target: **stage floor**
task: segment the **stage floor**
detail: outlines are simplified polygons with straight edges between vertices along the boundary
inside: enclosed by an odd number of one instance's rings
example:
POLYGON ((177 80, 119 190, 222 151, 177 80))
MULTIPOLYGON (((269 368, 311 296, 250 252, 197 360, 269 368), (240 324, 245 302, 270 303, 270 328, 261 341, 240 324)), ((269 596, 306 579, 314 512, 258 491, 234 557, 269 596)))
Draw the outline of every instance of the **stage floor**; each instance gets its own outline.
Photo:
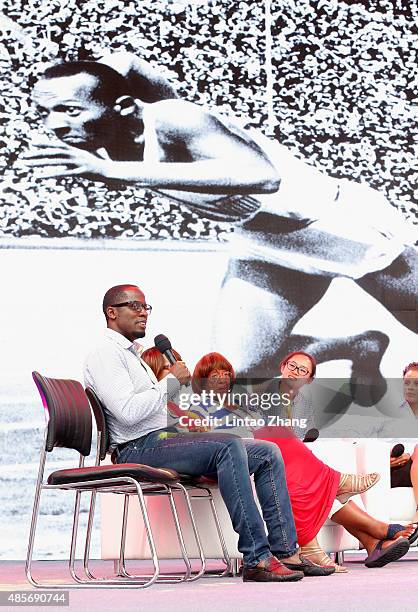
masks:
MULTIPOLYGON (((367 569, 363 564, 363 554, 345 555, 349 573, 322 578, 306 578, 300 582, 283 584, 243 583, 241 578, 203 578, 193 583, 172 585, 157 584, 143 590, 118 588, 101 590, 89 589, 69 590, 70 605, 68 609, 76 611, 87 610, 91 612, 109 612, 140 609, 161 612, 172 610, 210 612, 263 610, 267 612, 275 610, 325 612, 364 610, 368 612, 379 610, 410 612, 417 610, 418 590, 418 552, 411 552, 400 561, 379 569, 367 569)), ((0 566, 0 590, 41 592, 27 584, 23 561, 1 561, 0 566)), ((42 574, 49 579, 57 582, 66 576, 67 563, 61 561, 48 561, 43 567, 47 570, 42 574)), ((112 567, 111 562, 95 562, 92 568, 110 574, 112 567)), ((173 571, 182 569, 178 562, 172 561, 166 567, 173 571)), ((41 606, 34 606, 30 608, 39 610, 41 606)), ((5 608, 11 611, 16 605, 5 608)), ((134 565, 138 571, 141 563, 134 565)))

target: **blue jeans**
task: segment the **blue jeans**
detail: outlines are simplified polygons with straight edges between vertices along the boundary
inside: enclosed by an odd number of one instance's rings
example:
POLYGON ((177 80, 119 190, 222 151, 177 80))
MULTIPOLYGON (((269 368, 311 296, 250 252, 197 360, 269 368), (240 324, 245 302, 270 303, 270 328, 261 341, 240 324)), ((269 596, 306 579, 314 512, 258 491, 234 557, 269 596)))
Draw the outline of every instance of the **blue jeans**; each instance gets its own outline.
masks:
POLYGON ((117 463, 143 463, 155 467, 165 467, 173 469, 180 473, 198 476, 203 475, 217 475, 219 489, 230 515, 234 529, 239 535, 238 548, 243 555, 245 565, 250 567, 273 554, 279 559, 289 557, 298 550, 297 537, 286 482, 284 466, 280 451, 274 443, 252 440, 244 440, 234 435, 221 433, 175 433, 175 430, 166 429, 156 431, 129 443, 117 455, 117 463), (254 500, 250 478, 250 474, 254 475, 255 486, 265 522, 267 526, 268 538, 265 532, 264 524, 254 500))

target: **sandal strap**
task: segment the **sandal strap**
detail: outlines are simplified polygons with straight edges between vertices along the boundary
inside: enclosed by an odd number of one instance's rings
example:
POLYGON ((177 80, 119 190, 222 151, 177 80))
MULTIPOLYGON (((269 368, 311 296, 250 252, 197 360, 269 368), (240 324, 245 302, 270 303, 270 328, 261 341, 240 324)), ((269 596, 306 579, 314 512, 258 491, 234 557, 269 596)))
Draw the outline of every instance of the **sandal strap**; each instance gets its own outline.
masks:
POLYGON ((389 523, 387 532, 386 539, 394 539, 397 533, 404 530, 405 528, 406 527, 400 524, 390 524, 389 523))
POLYGON ((352 492, 361 492, 370 488, 375 481, 377 477, 377 473, 372 473, 363 475, 353 474, 341 474, 339 489, 342 489, 349 481, 350 491, 347 491, 347 493, 352 492))
POLYGON ((326 565, 334 565, 334 563, 325 551, 320 547, 307 547, 301 546, 301 554, 306 557, 317 555, 321 555, 319 563, 321 565, 325 564, 326 565))
POLYGON ((316 564, 325 567, 334 567, 337 574, 338 573, 345 573, 348 571, 345 567, 338 564, 333 561, 329 556, 321 547, 313 546, 301 546, 301 553, 304 557, 308 558, 316 555, 320 555, 319 560, 312 561, 316 564))

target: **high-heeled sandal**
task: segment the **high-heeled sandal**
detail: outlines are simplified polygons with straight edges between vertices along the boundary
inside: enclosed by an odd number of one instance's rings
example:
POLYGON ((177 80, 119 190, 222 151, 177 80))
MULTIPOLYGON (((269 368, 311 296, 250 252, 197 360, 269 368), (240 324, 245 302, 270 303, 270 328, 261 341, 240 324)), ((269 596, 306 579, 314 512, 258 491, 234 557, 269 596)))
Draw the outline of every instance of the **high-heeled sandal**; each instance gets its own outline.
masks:
POLYGON ((301 554, 305 557, 310 559, 314 563, 322 567, 335 567, 335 573, 348 573, 348 568, 340 565, 334 562, 322 548, 318 546, 311 546, 301 546, 301 554), (315 555, 317 558, 319 555, 319 560, 314 560, 315 555))
POLYGON ((346 503, 352 496, 363 493, 375 485, 380 479, 380 474, 376 473, 371 473, 363 475, 351 474, 341 474, 339 486, 337 492, 336 499, 342 503, 346 503), (350 490, 346 491, 338 492, 347 484, 350 479, 350 490))

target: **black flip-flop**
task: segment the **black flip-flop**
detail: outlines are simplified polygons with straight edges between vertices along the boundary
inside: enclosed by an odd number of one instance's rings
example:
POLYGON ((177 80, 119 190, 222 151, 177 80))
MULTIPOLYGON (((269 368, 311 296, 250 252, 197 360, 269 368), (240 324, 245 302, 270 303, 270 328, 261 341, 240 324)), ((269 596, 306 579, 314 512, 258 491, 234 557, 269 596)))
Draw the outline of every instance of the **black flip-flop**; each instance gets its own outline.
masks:
POLYGON ((407 538, 410 543, 411 544, 415 542, 418 538, 418 526, 417 522, 412 524, 417 525, 415 529, 409 537, 407 538))
POLYGON ((366 567, 371 568, 383 567, 383 566, 404 556, 408 552, 410 545, 408 538, 399 538, 383 550, 382 547, 384 540, 379 540, 372 552, 365 561, 366 567))
POLYGON ((390 524, 389 523, 387 532, 386 539, 394 539, 397 533, 402 532, 405 528, 405 526, 400 524, 390 524))

